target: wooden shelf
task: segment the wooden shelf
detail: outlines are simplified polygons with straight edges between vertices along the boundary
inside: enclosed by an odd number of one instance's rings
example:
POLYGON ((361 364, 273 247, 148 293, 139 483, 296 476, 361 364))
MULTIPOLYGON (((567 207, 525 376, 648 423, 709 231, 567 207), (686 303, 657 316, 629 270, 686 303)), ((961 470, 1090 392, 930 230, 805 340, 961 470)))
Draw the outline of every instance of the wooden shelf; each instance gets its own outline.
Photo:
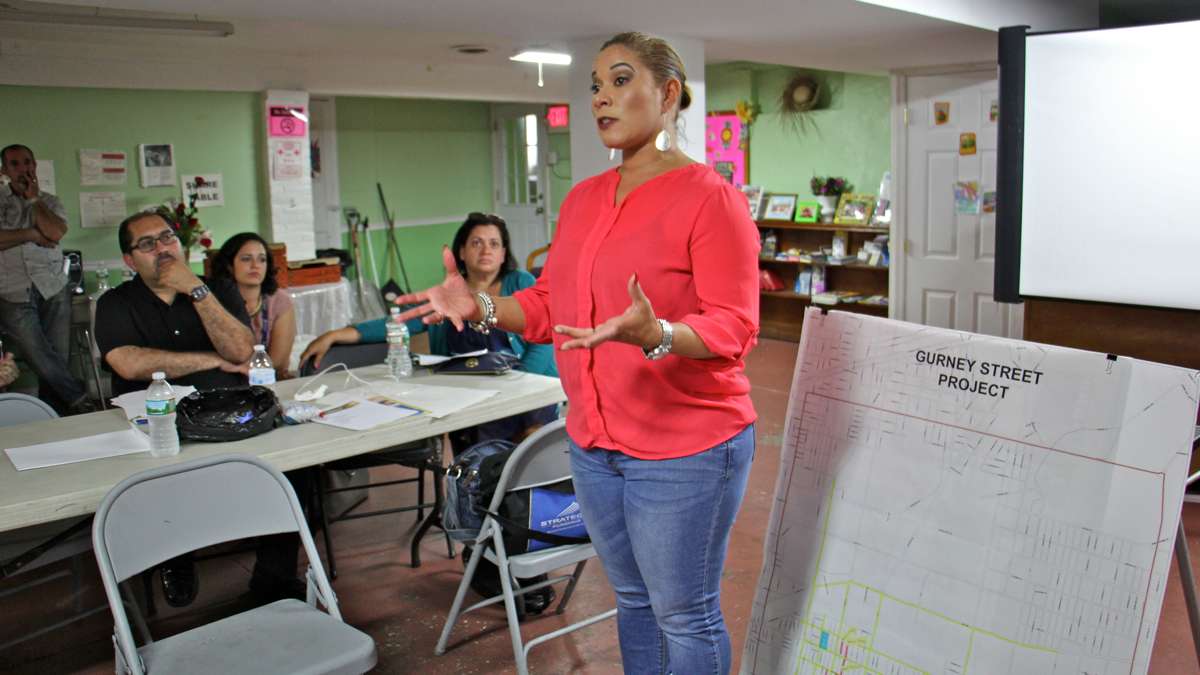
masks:
POLYGON ((777 291, 760 291, 761 295, 767 297, 774 297, 796 300, 811 301, 811 295, 798 294, 792 291, 782 290, 777 291))
POLYGON ((772 263, 796 265, 808 265, 821 264, 827 268, 864 269, 886 271, 889 269, 887 265, 870 265, 863 263, 835 264, 831 263, 815 263, 806 261, 792 260, 783 260, 775 258, 769 258, 759 257, 761 263, 772 263))
POLYGON ((849 225, 844 225, 817 223, 796 223, 791 221, 777 220, 760 220, 755 222, 761 228, 805 230, 827 232, 842 231, 864 233, 889 234, 889 228, 885 228, 849 225))

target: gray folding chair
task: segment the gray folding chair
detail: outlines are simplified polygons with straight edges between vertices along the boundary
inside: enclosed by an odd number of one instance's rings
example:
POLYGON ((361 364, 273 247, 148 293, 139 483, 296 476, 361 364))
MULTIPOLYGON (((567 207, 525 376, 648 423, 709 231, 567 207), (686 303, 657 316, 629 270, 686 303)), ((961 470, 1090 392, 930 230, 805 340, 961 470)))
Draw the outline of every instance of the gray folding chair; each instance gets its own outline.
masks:
MULTIPOLYGON (((504 546, 502 526, 489 515, 485 517, 464 574, 435 650, 437 656, 445 653, 451 631, 461 615, 499 602, 504 602, 518 674, 527 675, 527 655, 533 646, 617 615, 615 608, 539 636, 523 644, 517 616, 516 597, 555 583, 568 582, 554 613, 562 615, 588 560, 597 555, 591 544, 565 545, 509 556, 504 546), (501 595, 486 599, 465 609, 461 607, 482 555, 499 567, 503 591, 501 595), (524 588, 519 587, 516 579, 534 577, 572 564, 575 568, 571 574, 553 577, 524 588)), ((556 483, 571 477, 568 442, 564 420, 560 419, 543 427, 523 441, 514 451, 504 467, 488 510, 496 514, 504 497, 509 492, 556 483)))
POLYGON ((117 673, 363 673, 374 667, 377 658, 373 639, 342 621, 334 594, 319 559, 294 492, 284 475, 253 456, 221 455, 149 470, 132 476, 115 485, 100 504, 93 523, 93 546, 113 617, 117 673), (118 591, 119 582, 185 552, 228 541, 284 532, 298 532, 309 560, 307 603, 287 598, 137 648, 118 591))
MULTIPOLYGON (((72 579, 73 613, 64 619, 11 638, 0 645, 0 651, 47 633, 107 609, 104 605, 87 609, 83 605, 83 566, 79 557, 91 551, 91 542, 87 530, 90 518, 59 521, 26 527, 0 534, 0 580, 5 580, 21 575, 22 582, 0 591, 0 599, 5 599, 66 577, 72 579), (71 559, 71 569, 25 577, 24 575, 65 559, 71 559)), ((57 414, 48 404, 34 397, 18 393, 0 393, 0 427, 58 418, 57 414)))

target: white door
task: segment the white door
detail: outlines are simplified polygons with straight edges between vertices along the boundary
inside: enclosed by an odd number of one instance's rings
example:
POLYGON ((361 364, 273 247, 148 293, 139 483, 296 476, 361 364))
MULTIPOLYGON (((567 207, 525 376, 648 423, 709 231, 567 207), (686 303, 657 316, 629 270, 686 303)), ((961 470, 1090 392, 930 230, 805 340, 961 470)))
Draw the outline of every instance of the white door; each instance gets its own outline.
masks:
POLYGON ((900 203, 894 243, 896 318, 921 324, 1004 337, 1022 337, 1022 305, 998 303, 992 299, 995 247, 995 212, 987 212, 985 193, 995 191, 997 144, 998 90, 995 67, 984 70, 934 74, 896 75, 896 150, 900 203), (975 208, 956 202, 956 183, 976 183, 979 200, 975 208), (974 152, 967 152, 972 133, 974 152))
POLYGON ((315 244, 317 248, 342 248, 342 234, 347 230, 341 215, 339 190, 335 103, 332 97, 314 97, 310 97, 310 141, 312 148, 313 168, 312 183, 315 244))
POLYGON ((511 250, 519 266, 524 268, 527 256, 533 251, 549 243, 549 182, 546 162, 548 141, 543 105, 497 104, 492 107, 493 137, 494 212, 504 218, 508 226, 511 240, 511 250))

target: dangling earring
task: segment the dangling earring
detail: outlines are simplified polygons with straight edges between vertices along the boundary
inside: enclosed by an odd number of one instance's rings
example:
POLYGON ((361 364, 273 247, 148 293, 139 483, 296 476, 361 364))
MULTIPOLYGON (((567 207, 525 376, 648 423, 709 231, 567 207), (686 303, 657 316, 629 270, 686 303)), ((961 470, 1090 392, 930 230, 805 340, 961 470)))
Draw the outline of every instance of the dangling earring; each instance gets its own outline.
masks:
POLYGON ((616 154, 616 148, 610 148, 609 151, 609 162, 614 161, 616 154))
POLYGON ((671 138, 668 132, 664 128, 656 136, 654 142, 655 148, 661 152, 666 152, 671 149, 671 138))

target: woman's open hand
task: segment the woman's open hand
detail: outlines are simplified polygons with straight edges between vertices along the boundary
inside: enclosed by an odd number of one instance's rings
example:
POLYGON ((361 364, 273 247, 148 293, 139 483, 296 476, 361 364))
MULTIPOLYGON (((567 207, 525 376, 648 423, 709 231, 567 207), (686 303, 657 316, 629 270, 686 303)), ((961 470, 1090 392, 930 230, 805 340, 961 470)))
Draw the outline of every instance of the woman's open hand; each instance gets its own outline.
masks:
POLYGON ((460 332, 465 322, 478 320, 480 312, 478 305, 464 278, 458 269, 453 255, 449 248, 444 246, 442 254, 446 275, 442 283, 428 289, 400 296, 394 301, 398 305, 421 303, 419 305, 400 314, 400 320, 406 320, 420 317, 425 324, 436 324, 448 319, 460 332))
POLYGON ((554 329, 556 333, 563 334, 572 338, 560 346, 561 350, 580 349, 590 349, 606 342, 613 341, 634 345, 644 349, 651 349, 660 344, 662 337, 662 328, 658 323, 651 304, 642 289, 635 273, 629 278, 628 291, 631 298, 631 305, 621 314, 611 318, 593 328, 572 327, 563 325, 556 325, 554 329))

